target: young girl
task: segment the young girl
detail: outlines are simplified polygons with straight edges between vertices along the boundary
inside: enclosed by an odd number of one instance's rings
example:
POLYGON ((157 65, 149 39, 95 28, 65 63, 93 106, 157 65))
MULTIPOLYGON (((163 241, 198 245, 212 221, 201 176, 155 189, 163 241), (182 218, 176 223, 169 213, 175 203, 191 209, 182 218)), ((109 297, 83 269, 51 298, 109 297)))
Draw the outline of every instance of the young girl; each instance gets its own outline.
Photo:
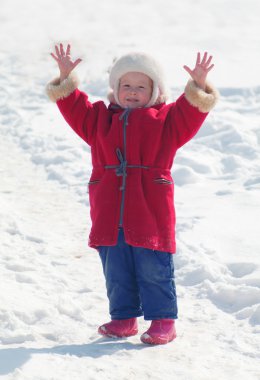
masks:
POLYGON ((212 57, 205 53, 202 58, 198 52, 195 68, 184 67, 192 78, 186 86, 185 91, 174 103, 166 104, 167 95, 161 66, 150 56, 143 53, 131 53, 123 56, 114 63, 109 75, 109 81, 111 89, 109 96, 110 103, 108 107, 102 100, 91 104, 86 94, 79 90, 77 78, 71 72, 82 60, 71 60, 69 44, 65 50, 61 43, 51 55, 57 62, 61 76, 47 85, 47 92, 51 100, 55 102, 67 122, 73 129, 91 148, 93 169, 89 184, 90 211, 92 223, 88 246, 98 249, 105 276, 111 321, 99 327, 98 333, 110 337, 128 337, 138 333, 137 317, 144 315, 145 320, 151 320, 150 328, 141 335, 141 341, 150 344, 165 344, 176 338, 175 321, 177 317, 177 306, 174 276, 173 255, 176 251, 175 238, 175 215, 173 199, 173 181, 171 175, 171 169, 176 151, 196 134, 217 99, 217 91, 206 82, 208 72, 213 68, 212 57))

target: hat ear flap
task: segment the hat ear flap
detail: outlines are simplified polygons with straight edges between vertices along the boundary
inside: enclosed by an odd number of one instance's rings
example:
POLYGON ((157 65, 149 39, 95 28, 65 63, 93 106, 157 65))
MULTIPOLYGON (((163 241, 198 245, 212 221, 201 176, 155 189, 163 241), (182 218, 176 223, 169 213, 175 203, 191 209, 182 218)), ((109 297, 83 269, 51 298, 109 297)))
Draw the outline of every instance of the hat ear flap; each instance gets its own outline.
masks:
POLYGON ((145 107, 150 107, 155 104, 159 96, 159 89, 157 83, 153 82, 153 89, 151 97, 148 103, 147 103, 145 107))
POLYGON ((107 95, 107 99, 108 99, 110 103, 117 103, 114 96, 114 91, 112 90, 110 90, 107 95))
POLYGON ((119 78, 115 80, 113 88, 113 92, 114 98, 117 104, 119 104, 121 106, 119 101, 118 94, 119 92, 120 78, 119 78))

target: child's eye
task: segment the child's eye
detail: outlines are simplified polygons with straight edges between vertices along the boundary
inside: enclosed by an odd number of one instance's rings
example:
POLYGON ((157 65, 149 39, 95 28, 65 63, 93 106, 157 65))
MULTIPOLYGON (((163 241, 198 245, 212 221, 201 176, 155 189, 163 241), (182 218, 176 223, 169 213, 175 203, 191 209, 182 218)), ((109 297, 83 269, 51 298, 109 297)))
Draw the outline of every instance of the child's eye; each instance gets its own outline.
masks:
POLYGON ((125 88, 129 88, 131 86, 127 84, 124 84, 123 87, 125 88))
POLYGON ((144 89, 146 87, 142 86, 139 86, 140 89, 144 89))

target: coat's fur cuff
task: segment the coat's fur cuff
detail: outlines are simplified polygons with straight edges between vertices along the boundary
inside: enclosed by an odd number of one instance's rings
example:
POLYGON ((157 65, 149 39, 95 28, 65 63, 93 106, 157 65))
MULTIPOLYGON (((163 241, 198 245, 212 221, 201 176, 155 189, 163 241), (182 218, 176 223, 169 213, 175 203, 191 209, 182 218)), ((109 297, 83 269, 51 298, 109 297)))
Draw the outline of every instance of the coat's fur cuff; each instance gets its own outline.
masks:
POLYGON ((216 88, 211 84, 207 83, 206 85, 206 89, 205 91, 203 90, 199 87, 197 85, 193 80, 189 80, 185 88, 185 96, 188 102, 193 106, 198 108, 200 112, 205 113, 207 113, 214 107, 218 100, 219 96, 219 94, 216 88))
POLYGON ((78 86, 79 85, 79 81, 76 75, 72 73, 69 77, 60 83, 60 79, 58 78, 55 79, 49 83, 48 84, 46 88, 46 92, 51 101, 55 102, 70 95, 78 86))

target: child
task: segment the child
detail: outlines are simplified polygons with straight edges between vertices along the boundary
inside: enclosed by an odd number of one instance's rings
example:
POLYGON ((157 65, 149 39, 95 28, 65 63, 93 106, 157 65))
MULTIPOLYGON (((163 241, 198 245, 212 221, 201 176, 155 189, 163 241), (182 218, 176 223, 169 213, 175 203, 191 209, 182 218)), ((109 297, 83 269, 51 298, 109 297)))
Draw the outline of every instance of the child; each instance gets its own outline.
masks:
POLYGON ((206 82, 207 73, 214 67, 211 63, 212 57, 205 53, 202 60, 198 52, 195 68, 184 67, 192 78, 186 86, 185 91, 174 103, 166 104, 167 96, 161 67, 152 57, 143 53, 131 53, 123 56, 114 63, 109 74, 109 80, 112 91, 109 95, 110 104, 108 108, 102 100, 91 104, 87 95, 78 89, 78 81, 71 72, 82 60, 73 61, 70 56, 70 46, 65 50, 61 44, 55 48, 56 54, 51 54, 59 66, 60 77, 48 84, 47 92, 51 100, 55 101, 66 121, 81 138, 91 146, 93 170, 89 183, 90 210, 92 226, 89 238, 89 246, 98 249, 105 276, 111 321, 99 327, 98 331, 102 335, 110 337, 126 337, 138 334, 137 317, 144 315, 145 320, 151 320, 151 325, 147 331, 141 335, 141 342, 151 344, 165 344, 176 338, 175 323, 177 316, 177 306, 174 276, 173 255, 176 249, 175 242, 175 214, 173 200, 173 181, 171 175, 171 169, 176 151, 197 133, 208 113, 216 103, 218 92, 206 82))

